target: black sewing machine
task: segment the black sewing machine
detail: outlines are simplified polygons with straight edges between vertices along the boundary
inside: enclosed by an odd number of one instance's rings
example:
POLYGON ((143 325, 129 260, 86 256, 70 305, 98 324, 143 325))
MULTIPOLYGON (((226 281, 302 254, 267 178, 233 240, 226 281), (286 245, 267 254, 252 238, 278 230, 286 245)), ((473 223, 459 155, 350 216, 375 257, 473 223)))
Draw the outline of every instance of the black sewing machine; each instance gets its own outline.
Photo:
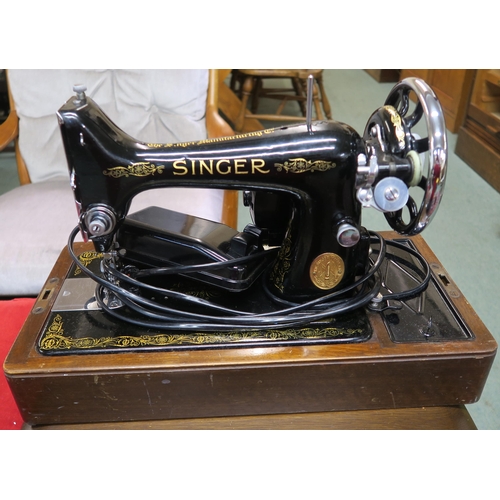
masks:
MULTIPOLYGON (((96 252, 103 257, 96 273, 74 259, 82 271, 97 281, 96 305, 111 315, 135 325, 163 330, 234 332, 322 325, 365 307, 376 310, 397 309, 393 302, 413 298, 427 288, 430 277, 429 267, 408 242, 390 243, 396 248, 391 260, 406 261, 404 272, 411 278, 390 289, 379 276, 387 256, 387 243, 360 225, 363 206, 383 211, 390 226, 404 237, 419 234, 434 217, 442 196, 446 176, 447 142, 443 113, 435 94, 423 80, 407 79, 396 85, 381 108, 370 115, 362 138, 351 126, 333 121, 312 121, 309 114, 305 123, 227 137, 177 144, 145 144, 123 133, 79 87, 58 114, 79 216, 79 228, 86 239, 92 239, 96 252), (180 186, 242 190, 254 221, 241 232, 218 223, 154 207, 128 215, 132 197, 147 189, 180 186), (409 194, 411 186, 423 190, 420 207, 409 194), (427 136, 421 138, 413 132, 419 121, 425 124, 427 136), (186 287, 198 286, 198 293, 185 292, 186 287), (416 97, 416 105, 409 99, 412 92, 416 97)), ((364 340, 370 336, 366 332, 350 340, 364 340)), ((70 250, 78 227, 70 237, 70 250)), ((426 319, 426 329, 436 328, 426 319)))
POLYGON ((33 424, 117 422, 322 412, 439 406, 472 403, 479 399, 496 353, 497 344, 419 234, 430 222, 440 203, 446 176, 447 142, 443 114, 435 95, 422 80, 408 79, 396 85, 384 105, 372 114, 362 137, 348 125, 335 122, 307 122, 243 135, 176 145, 139 143, 119 130, 81 89, 58 112, 80 219, 37 300, 3 367, 25 422, 33 424), (129 215, 130 200, 141 191, 166 186, 186 186, 243 190, 255 223, 239 231, 215 222, 152 207, 129 215), (380 235, 362 228, 361 215, 363 206, 382 210, 393 232, 380 235), (73 242, 79 230, 94 243, 73 242))

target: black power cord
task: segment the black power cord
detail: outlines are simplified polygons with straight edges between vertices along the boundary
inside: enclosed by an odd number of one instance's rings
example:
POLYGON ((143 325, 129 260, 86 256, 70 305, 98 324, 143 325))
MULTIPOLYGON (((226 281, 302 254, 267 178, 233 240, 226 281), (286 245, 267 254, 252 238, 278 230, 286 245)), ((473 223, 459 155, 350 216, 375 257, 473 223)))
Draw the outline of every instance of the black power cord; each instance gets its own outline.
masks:
POLYGON ((306 326, 313 322, 347 313, 367 305, 380 294, 381 284, 378 272, 385 258, 387 243, 407 251, 421 262, 423 269, 423 280, 415 289, 391 295, 391 300, 402 300, 406 297, 412 297, 426 288, 430 277, 430 270, 425 260, 416 252, 404 245, 385 241, 378 233, 370 232, 372 242, 380 245, 379 249, 373 253, 377 255, 367 273, 352 284, 338 291, 304 303, 298 304, 277 299, 264 285, 267 296, 282 306, 275 311, 260 313, 236 310, 216 304, 211 301, 169 289, 158 287, 143 282, 136 278, 156 275, 187 274, 229 265, 241 264, 253 258, 274 256, 275 250, 266 251, 254 256, 244 257, 225 263, 215 263, 185 266, 178 266, 139 271, 134 278, 115 268, 112 258, 103 258, 101 266, 104 277, 98 275, 83 265, 78 259, 73 250, 74 239, 79 231, 77 226, 72 232, 68 240, 68 249, 72 259, 81 271, 97 283, 95 296, 98 304, 104 311, 114 317, 137 326, 161 330, 209 331, 226 332, 259 330, 263 328, 274 329, 306 326), (177 305, 170 307, 163 301, 154 300, 141 294, 141 290, 159 297, 165 297, 167 302, 171 299, 177 305), (186 304, 182 309, 178 304, 186 304))

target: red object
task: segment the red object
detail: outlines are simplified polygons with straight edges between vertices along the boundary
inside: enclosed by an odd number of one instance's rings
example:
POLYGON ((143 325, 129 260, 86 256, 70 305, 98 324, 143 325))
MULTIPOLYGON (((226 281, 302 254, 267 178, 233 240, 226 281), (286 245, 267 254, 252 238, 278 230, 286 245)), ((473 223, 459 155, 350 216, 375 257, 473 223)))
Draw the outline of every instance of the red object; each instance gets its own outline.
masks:
MULTIPOLYGON (((24 323, 35 302, 36 298, 19 298, 10 300, 0 300, 0 358, 2 366, 9 351, 24 323)), ((2 367, 2 372, 0 376, 0 430, 8 430, 21 429, 23 422, 16 404, 10 390, 2 367)))

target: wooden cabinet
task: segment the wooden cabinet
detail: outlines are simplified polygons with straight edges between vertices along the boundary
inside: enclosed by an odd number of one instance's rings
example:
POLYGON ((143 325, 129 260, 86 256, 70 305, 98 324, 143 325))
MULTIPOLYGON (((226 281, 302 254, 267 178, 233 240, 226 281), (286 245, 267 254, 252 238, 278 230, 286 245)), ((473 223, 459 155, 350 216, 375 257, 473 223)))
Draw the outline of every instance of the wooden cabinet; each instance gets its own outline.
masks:
POLYGON ((474 77, 476 70, 468 69, 403 69, 399 78, 414 77, 420 78, 427 82, 436 94, 440 102, 444 112, 447 129, 453 133, 457 133, 464 120, 474 77))
POLYGON ((398 82, 400 78, 400 74, 401 70, 397 69, 365 69, 365 73, 366 72, 379 83, 398 82))
POLYGON ((483 69, 477 71, 472 93, 465 121, 459 132, 455 153, 462 159, 500 193, 500 69, 483 69))

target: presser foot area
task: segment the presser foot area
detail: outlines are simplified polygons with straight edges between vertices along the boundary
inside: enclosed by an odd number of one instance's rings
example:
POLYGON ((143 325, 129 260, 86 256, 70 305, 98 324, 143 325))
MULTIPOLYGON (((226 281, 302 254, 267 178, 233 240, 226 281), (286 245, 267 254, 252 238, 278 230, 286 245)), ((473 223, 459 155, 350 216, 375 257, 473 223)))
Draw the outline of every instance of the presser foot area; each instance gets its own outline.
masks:
MULTIPOLYGON (((422 272, 416 259, 399 248, 387 252, 379 271, 382 288, 382 300, 349 312, 309 323, 299 327, 238 329, 221 331, 176 328, 168 331, 135 325, 135 312, 118 303, 116 306, 129 321, 120 320, 102 310, 96 298, 96 283, 82 272, 81 265, 95 273, 100 273, 102 255, 89 250, 78 255, 80 266, 72 264, 56 297, 37 342, 37 349, 43 355, 98 354, 107 353, 239 348, 243 349, 330 344, 362 343, 370 340, 373 334, 372 318, 377 315, 382 319, 391 341, 395 344, 441 343, 473 340, 474 336, 449 298, 439 277, 433 274, 425 291, 405 300, 390 300, 388 294, 415 288, 422 272)), ((243 307, 248 311, 259 314, 275 307, 260 285, 235 295, 176 275, 170 279, 170 289, 212 301, 224 307, 235 309, 243 307)), ((399 240, 404 245, 415 248, 410 240, 399 240)))

